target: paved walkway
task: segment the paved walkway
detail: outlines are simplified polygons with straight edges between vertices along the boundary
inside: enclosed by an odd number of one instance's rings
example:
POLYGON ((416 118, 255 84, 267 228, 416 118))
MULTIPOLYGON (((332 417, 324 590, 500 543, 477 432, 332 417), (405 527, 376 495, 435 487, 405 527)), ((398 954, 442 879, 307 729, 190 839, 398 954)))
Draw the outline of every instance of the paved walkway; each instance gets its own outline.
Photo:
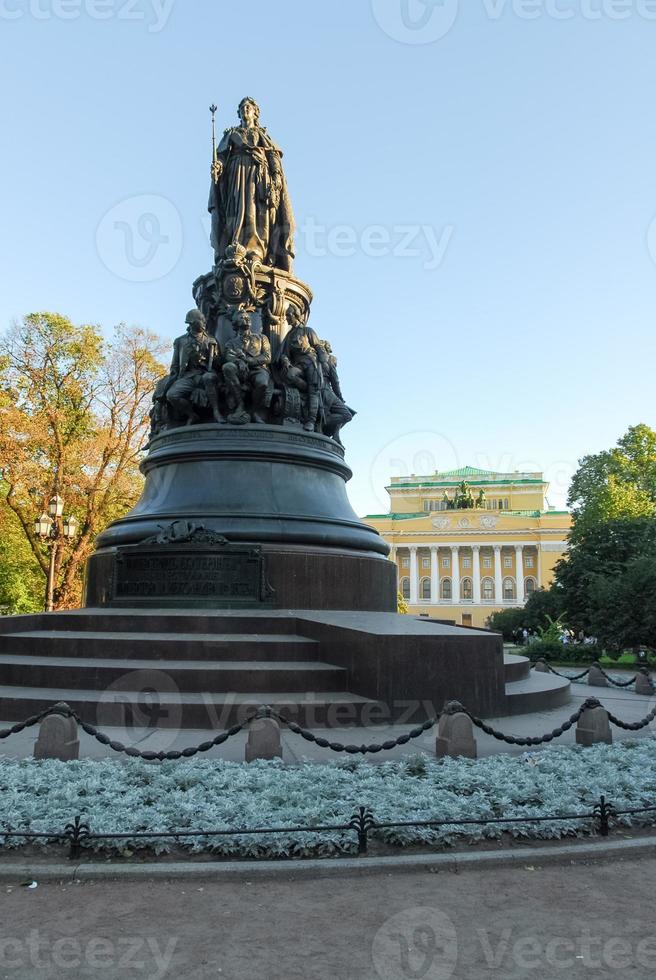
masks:
POLYGON ((0 977, 18 980, 84 978, 163 980, 375 980, 496 980, 610 978, 645 980, 656 975, 656 927, 653 914, 653 882, 656 875, 656 857, 596 866, 544 867, 529 865, 513 869, 434 873, 423 872, 295 880, 292 873, 280 880, 221 882, 193 881, 84 884, 41 884, 35 889, 0 885, 0 977))
MULTIPOLYGON (((656 703, 655 698, 635 694, 632 690, 591 687, 585 684, 572 684, 572 702, 560 708, 524 715, 486 719, 489 724, 501 731, 517 736, 532 736, 544 734, 561 725, 587 697, 596 697, 618 717, 629 722, 639 721, 648 714, 656 703)), ((136 745, 143 750, 165 750, 196 745, 209 738, 206 731, 156 731, 107 728, 107 734, 123 743, 136 745)), ((377 726, 370 728, 314 729, 316 734, 344 743, 381 742, 394 739, 412 728, 412 722, 405 725, 377 726)), ((341 757, 329 750, 320 748, 285 730, 283 734, 283 755, 286 762, 295 763, 303 760, 324 761, 341 757)), ((432 731, 408 744, 388 752, 367 757, 374 763, 390 759, 407 757, 421 751, 434 755, 436 732, 432 731)), ((32 728, 0 744, 0 754, 10 758, 23 758, 32 755, 37 730, 32 728)), ((218 758, 243 762, 247 734, 242 732, 223 745, 204 754, 202 758, 218 758)), ((519 755, 526 749, 509 745, 476 731, 479 757, 505 752, 519 755)), ((80 758, 123 758, 82 732, 80 758)), ((640 733, 629 733, 613 728, 613 737, 617 740, 656 735, 656 721, 640 733)), ((552 744, 574 744, 576 729, 572 729, 552 744)), ((0 722, 0 728, 12 724, 0 722)))

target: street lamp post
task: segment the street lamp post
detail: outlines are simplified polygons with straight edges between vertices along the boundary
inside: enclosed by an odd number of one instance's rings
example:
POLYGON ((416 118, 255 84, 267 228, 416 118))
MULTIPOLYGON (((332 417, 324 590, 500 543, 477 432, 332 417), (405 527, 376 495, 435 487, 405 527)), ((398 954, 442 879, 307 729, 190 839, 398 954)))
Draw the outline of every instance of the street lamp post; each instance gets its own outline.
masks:
POLYGON ((50 613, 53 609, 54 589, 57 553, 61 539, 72 539, 77 535, 78 521, 74 516, 67 516, 62 520, 65 501, 56 493, 50 499, 48 503, 48 510, 35 519, 35 533, 43 542, 49 542, 50 554, 46 590, 46 611, 50 613))

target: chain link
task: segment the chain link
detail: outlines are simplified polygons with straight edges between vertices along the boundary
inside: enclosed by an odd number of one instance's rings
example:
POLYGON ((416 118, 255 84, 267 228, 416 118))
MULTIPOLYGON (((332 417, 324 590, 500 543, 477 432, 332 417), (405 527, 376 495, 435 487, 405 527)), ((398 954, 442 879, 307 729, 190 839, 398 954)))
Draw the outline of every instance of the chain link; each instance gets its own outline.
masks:
MULTIPOLYGON (((527 747, 548 743, 559 737, 576 725, 585 711, 604 706, 595 698, 588 698, 570 718, 551 731, 540 736, 528 737, 513 736, 499 731, 475 716, 459 702, 453 701, 446 704, 443 711, 401 736, 381 743, 346 744, 318 736, 287 718, 269 706, 263 706, 242 722, 195 746, 179 750, 159 751, 143 751, 114 740, 91 724, 83 721, 73 709, 61 704, 50 707, 9 728, 0 731, 0 739, 5 739, 41 722, 51 715, 58 715, 73 719, 84 732, 115 752, 147 761, 171 761, 191 758, 198 754, 207 752, 224 743, 245 729, 255 720, 270 718, 307 741, 337 753, 356 755, 376 754, 383 751, 389 751, 417 739, 435 727, 442 716, 464 713, 476 727, 484 733, 506 744, 527 747)), ((628 723, 621 720, 606 709, 610 723, 626 731, 640 731, 656 719, 656 706, 652 711, 640 722, 628 723)))

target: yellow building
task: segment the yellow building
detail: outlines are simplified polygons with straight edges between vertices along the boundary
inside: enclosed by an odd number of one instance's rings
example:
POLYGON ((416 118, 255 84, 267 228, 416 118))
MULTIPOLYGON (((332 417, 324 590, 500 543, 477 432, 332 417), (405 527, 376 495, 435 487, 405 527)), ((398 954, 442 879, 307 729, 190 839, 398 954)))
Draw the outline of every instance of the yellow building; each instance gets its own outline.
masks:
POLYGON ((542 473, 498 473, 467 467, 458 470, 425 476, 396 477, 387 489, 391 499, 391 512, 386 515, 369 515, 364 519, 378 530, 391 547, 391 557, 398 566, 399 588, 414 614, 454 620, 458 624, 483 627, 493 610, 521 606, 532 592, 551 583, 554 567, 565 552, 571 520, 569 512, 549 508, 546 501, 547 486, 542 473))

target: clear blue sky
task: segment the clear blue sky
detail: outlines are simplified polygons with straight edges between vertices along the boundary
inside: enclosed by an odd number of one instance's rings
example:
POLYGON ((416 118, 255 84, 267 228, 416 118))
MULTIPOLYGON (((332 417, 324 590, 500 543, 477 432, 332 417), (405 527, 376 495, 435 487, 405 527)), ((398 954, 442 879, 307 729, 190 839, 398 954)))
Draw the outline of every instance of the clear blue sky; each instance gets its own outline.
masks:
POLYGON ((656 215, 656 3, 643 0, 432 0, 332 0, 328 4, 294 0, 0 0, 3 120, 0 327, 28 311, 48 309, 110 328, 120 320, 145 325, 171 338, 181 331, 193 279, 211 266, 206 209, 209 159, 209 102, 219 103, 219 129, 235 123, 238 99, 251 94, 262 106, 262 120, 282 148, 299 231, 295 272, 314 289, 313 327, 334 343, 346 396, 360 414, 344 434, 352 469, 351 498, 360 513, 386 510, 385 483, 389 475, 469 464, 502 469, 542 468, 553 481, 551 503, 562 505, 569 475, 582 454, 608 447, 631 423, 654 422, 656 264, 649 251, 649 229, 656 215), (398 254, 412 228, 414 255, 398 254))

